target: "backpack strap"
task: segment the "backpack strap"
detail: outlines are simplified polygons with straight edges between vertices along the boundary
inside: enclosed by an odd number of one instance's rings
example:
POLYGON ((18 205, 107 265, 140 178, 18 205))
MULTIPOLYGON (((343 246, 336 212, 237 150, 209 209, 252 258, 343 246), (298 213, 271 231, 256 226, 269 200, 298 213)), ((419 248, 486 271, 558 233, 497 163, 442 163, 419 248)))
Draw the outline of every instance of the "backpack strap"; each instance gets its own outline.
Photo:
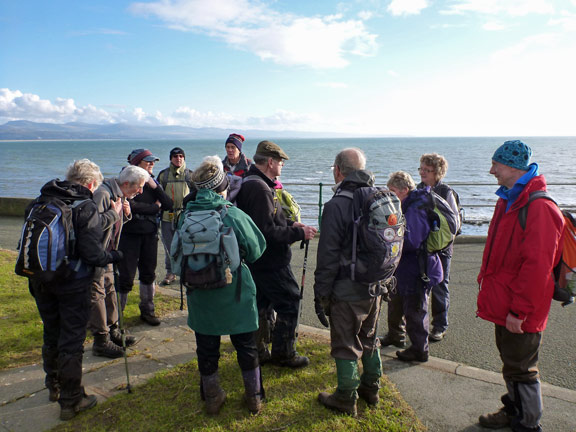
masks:
MULTIPOLYGON (((237 280, 235 298, 236 302, 239 303, 241 299, 242 277, 242 259, 237 269, 236 274, 237 272, 237 280)), ((220 214, 222 222, 228 213, 228 205, 222 205, 216 209, 220 214)))
POLYGON ((164 190, 166 189, 167 183, 168 172, 169 168, 166 168, 159 172, 159 173, 156 178, 157 182, 161 185, 164 190))
POLYGON ((520 208, 518 215, 518 221, 523 231, 526 227, 528 208, 531 202, 537 199, 543 198, 553 202, 558 206, 555 200, 549 195, 547 191, 540 190, 538 191, 534 191, 529 194, 529 198, 527 204, 520 208))

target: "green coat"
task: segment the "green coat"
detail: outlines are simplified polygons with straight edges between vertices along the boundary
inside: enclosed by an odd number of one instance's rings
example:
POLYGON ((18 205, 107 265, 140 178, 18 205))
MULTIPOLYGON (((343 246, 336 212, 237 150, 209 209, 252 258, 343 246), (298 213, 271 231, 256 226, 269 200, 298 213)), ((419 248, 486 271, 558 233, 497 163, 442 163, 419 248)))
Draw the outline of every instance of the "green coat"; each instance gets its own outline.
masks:
MULTIPOLYGON (((240 267, 234 272, 232 283, 222 288, 211 290, 194 290, 187 295, 188 314, 188 323, 191 329, 204 335, 227 335, 251 332, 258 329, 258 314, 256 302, 256 287, 251 274, 246 264, 242 262, 240 267), (238 271, 242 271, 240 302, 235 301, 238 271)), ((242 211, 211 190, 201 189, 197 194, 196 199, 187 204, 186 211, 194 211, 215 209, 220 206, 225 205, 229 206, 227 214, 223 221, 224 225, 231 227, 234 231, 239 244, 241 257, 249 263, 256 261, 264 252, 266 245, 264 237, 251 218, 242 211)))

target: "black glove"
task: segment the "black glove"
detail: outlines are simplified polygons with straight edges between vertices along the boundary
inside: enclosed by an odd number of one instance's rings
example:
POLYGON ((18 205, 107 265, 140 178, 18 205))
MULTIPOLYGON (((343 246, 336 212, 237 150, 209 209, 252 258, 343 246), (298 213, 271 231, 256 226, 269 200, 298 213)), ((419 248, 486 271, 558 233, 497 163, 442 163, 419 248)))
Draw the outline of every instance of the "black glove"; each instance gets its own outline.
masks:
POLYGON ((123 255, 122 251, 116 250, 114 250, 110 252, 112 258, 111 263, 118 263, 123 260, 124 255, 123 255))
POLYGON ((319 320, 324 327, 328 328, 329 326, 329 322, 327 318, 323 304, 324 303, 323 299, 317 298, 314 299, 315 307, 315 311, 317 315, 319 320))

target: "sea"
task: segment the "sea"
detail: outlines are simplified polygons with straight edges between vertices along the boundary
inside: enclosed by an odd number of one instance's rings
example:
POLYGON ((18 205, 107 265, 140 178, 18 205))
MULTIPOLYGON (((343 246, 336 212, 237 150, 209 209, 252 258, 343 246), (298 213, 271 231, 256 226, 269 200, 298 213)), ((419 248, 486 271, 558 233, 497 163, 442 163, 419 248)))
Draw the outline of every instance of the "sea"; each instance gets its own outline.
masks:
MULTIPOLYGON (((410 173, 416 182, 420 180, 417 170, 421 154, 434 152, 445 156, 449 164, 448 172, 444 180, 458 192, 464 212, 463 235, 485 235, 497 197, 494 193, 498 186, 493 176, 489 174, 492 153, 507 139, 520 139, 533 149, 533 162, 537 162, 549 185, 549 190, 561 207, 576 208, 576 175, 572 156, 576 154, 576 137, 523 137, 505 138, 501 137, 397 138, 353 138, 273 139, 290 157, 283 169, 281 181, 300 205, 304 223, 318 226, 319 206, 330 199, 334 182, 331 167, 338 150, 349 147, 360 147, 367 155, 367 168, 374 173, 377 185, 385 185, 390 173, 400 170, 410 173)), ((169 165, 169 150, 177 146, 185 150, 187 167, 194 169, 206 155, 225 156, 224 140, 70 140, 4 141, 0 142, 0 197, 36 197, 43 184, 53 178, 64 178, 67 166, 75 159, 87 158, 98 164, 105 178, 115 176, 127 162, 127 156, 133 149, 146 148, 161 159, 154 168, 156 173, 169 165)), ((250 141, 249 136, 243 147, 243 151, 249 158, 254 154, 259 140, 250 141)))

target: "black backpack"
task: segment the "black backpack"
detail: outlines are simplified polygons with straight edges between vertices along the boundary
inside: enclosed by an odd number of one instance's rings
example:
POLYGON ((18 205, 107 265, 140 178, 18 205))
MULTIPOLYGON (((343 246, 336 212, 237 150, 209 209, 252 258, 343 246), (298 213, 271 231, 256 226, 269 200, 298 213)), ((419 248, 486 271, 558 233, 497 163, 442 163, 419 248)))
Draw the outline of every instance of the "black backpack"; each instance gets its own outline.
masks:
POLYGON ((19 251, 14 273, 45 284, 60 280, 65 280, 77 276, 81 269, 86 267, 76 255, 76 240, 73 222, 73 209, 79 206, 87 200, 75 200, 70 205, 55 197, 40 196, 32 204, 23 226, 18 247, 19 251))
POLYGON ((392 279, 400 260, 405 229, 405 220, 402 213, 400 200, 394 193, 383 187, 360 187, 353 192, 346 190, 339 190, 335 196, 342 196, 352 199, 353 222, 352 245, 352 256, 347 271, 353 281, 371 284, 382 282, 386 283, 392 279))

